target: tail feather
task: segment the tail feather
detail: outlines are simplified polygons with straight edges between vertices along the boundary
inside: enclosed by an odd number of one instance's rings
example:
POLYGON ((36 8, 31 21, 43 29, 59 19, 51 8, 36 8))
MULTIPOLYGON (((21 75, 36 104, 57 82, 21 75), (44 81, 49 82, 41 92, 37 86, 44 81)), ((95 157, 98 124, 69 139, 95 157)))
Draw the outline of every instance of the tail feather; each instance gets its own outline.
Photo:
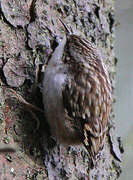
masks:
POLYGON ((91 165, 93 168, 95 164, 99 158, 100 154, 100 153, 102 150, 104 146, 105 138, 106 133, 105 133, 102 135, 98 137, 94 137, 91 133, 90 135, 90 132, 84 131, 84 134, 85 138, 83 143, 88 152, 90 156, 91 161, 91 165))

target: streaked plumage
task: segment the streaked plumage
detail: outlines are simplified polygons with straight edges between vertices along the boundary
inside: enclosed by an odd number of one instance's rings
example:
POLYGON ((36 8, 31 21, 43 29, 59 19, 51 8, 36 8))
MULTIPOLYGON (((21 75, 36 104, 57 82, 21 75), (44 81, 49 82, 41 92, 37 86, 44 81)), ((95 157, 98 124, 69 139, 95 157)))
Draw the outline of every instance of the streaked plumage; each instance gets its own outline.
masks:
POLYGON ((45 72, 43 84, 43 95, 46 118, 50 126, 52 134, 56 137, 59 142, 70 145, 83 143, 89 152, 93 160, 100 150, 102 150, 107 129, 107 123, 110 112, 112 100, 112 92, 111 85, 107 71, 104 63, 103 62, 96 49, 92 44, 92 43, 76 35, 69 35, 66 39, 66 36, 55 50, 49 62, 45 72))

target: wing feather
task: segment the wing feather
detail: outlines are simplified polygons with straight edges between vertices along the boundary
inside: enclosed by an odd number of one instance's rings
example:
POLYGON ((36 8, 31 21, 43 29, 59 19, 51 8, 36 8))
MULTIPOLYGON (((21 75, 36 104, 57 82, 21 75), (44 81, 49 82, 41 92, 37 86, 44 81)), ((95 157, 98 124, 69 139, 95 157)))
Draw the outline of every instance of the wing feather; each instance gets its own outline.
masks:
POLYGON ((109 105, 111 104, 107 104, 107 101, 110 102, 109 97, 106 92, 106 87, 104 85, 105 76, 103 79, 103 74, 99 72, 99 75, 95 74, 91 71, 89 72, 90 68, 86 71, 83 70, 87 68, 88 67, 83 67, 83 65, 81 65, 82 69, 78 69, 78 73, 77 70, 77 66, 72 66, 76 68, 71 70, 72 76, 70 75, 66 84, 63 90, 63 96, 64 106, 67 111, 69 116, 75 120, 75 123, 80 124, 76 122, 77 121, 81 121, 81 132, 83 136, 84 142, 83 142, 92 155, 96 155, 102 147, 103 146, 103 142, 106 130, 107 121, 109 110, 109 105), (76 72, 74 76, 74 74, 75 70, 76 72))

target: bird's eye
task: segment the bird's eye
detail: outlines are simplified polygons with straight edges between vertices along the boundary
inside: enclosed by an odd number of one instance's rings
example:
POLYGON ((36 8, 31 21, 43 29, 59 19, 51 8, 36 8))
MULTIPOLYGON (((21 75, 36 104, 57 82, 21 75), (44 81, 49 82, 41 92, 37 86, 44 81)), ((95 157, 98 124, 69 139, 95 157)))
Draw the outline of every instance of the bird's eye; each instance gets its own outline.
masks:
POLYGON ((54 40, 51 44, 52 44, 51 47, 53 50, 54 51, 57 46, 58 46, 61 41, 61 38, 58 36, 56 36, 54 40))

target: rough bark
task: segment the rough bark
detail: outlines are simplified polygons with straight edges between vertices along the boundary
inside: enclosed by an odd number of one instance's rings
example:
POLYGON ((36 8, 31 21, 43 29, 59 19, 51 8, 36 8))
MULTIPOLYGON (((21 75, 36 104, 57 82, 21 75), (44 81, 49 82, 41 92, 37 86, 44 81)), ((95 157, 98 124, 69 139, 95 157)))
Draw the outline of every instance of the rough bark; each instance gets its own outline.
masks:
POLYGON ((35 179, 64 180, 68 179, 73 180, 80 179, 97 179, 110 180, 118 179, 121 171, 119 160, 120 160, 120 152, 122 149, 117 142, 114 131, 113 114, 110 116, 109 125, 109 132, 106 141, 104 150, 102 151, 100 159, 92 170, 90 167, 89 158, 88 154, 83 146, 72 147, 65 147, 62 145, 53 145, 52 140, 49 146, 54 146, 48 148, 46 157, 43 163, 42 162, 41 149, 49 135, 49 128, 45 120, 44 114, 30 107, 29 102, 39 108, 43 109, 41 93, 41 79, 48 59, 56 46, 56 40, 59 37, 63 37, 64 33, 62 25, 57 18, 61 18, 63 21, 74 34, 80 35, 89 39, 101 50, 103 58, 108 67, 113 89, 114 87, 114 82, 115 68, 117 61, 114 54, 114 27, 115 23, 114 18, 114 4, 113 0, 75 0, 71 1, 67 0, 55 0, 51 1, 43 0, 0 0, 1 5, 0 8, 0 80, 1 84, 0 91, 0 141, 6 143, 16 146, 16 153, 0 153, 0 179, 4 179, 5 176, 8 179, 22 180, 27 179, 35 179), (34 98, 33 96, 35 77, 35 70, 43 65, 43 69, 39 76, 37 92, 34 92, 34 98))

